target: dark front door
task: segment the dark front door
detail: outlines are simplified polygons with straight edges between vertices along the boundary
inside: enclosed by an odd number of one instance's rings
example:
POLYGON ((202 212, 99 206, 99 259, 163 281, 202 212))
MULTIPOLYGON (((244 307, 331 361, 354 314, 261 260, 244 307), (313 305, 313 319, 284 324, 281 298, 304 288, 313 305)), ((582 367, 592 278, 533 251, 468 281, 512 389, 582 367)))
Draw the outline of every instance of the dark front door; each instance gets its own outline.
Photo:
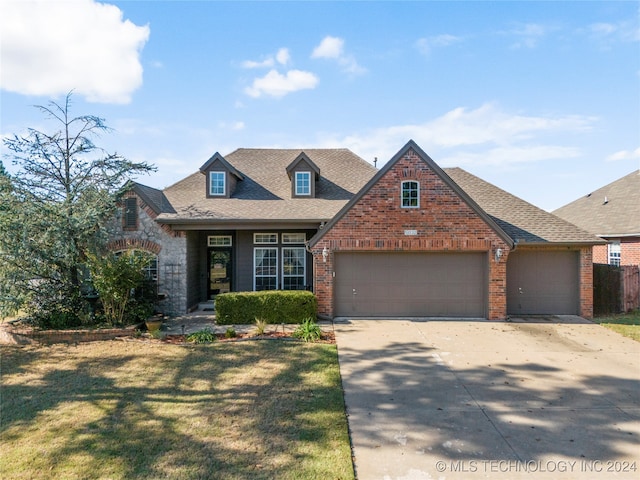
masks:
POLYGON ((232 249, 224 247, 209 248, 208 261, 209 282, 208 297, 210 299, 221 293, 231 292, 232 288, 232 249))

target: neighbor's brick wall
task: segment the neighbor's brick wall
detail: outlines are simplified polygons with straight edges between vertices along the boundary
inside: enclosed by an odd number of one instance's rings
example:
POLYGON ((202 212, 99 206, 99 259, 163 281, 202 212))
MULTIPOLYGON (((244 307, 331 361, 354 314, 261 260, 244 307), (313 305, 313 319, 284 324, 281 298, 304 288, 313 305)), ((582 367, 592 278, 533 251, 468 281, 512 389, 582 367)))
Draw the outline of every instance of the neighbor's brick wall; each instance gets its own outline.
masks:
POLYGON ((588 246, 580 249, 580 316, 589 319, 593 318, 593 263, 592 248, 588 246))
MULTIPOLYGON (((138 196, 138 226, 136 230, 123 229, 121 218, 114 218, 109 224, 107 228, 110 240, 107 246, 113 251, 133 249, 139 249, 158 255, 158 292, 166 297, 156 305, 162 313, 173 316, 186 313, 187 307, 186 239, 184 232, 174 231, 168 226, 159 224, 154 220, 158 215, 138 196)), ((129 197, 137 196, 131 191, 124 196, 129 197)))
MULTIPOLYGON (((619 238, 621 249, 621 265, 640 265, 640 238, 636 237, 629 238, 619 238)), ((608 245, 595 245, 593 248, 593 263, 608 264, 608 245)))
POLYGON ((333 253, 339 251, 420 251, 429 252, 482 251, 491 252, 500 247, 504 252, 499 264, 493 261, 493 254, 489 254, 488 319, 502 319, 506 317, 506 264, 510 247, 411 150, 401 158, 326 234, 313 248, 315 280, 314 289, 317 295, 319 315, 334 317, 333 281, 333 253), (405 209, 400 207, 401 181, 414 179, 420 183, 420 209, 405 209), (331 252, 325 263, 322 257, 322 251, 325 246, 331 252), (417 230, 417 236, 405 236, 405 230, 417 230))

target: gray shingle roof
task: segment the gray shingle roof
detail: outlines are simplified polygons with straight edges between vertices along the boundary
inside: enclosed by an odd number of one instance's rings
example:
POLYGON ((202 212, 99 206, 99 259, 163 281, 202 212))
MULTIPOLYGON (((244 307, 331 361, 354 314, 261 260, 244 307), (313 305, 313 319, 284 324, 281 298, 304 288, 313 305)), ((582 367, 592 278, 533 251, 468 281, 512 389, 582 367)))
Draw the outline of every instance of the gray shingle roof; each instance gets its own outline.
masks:
POLYGON ((316 186, 316 198, 292 198, 290 181, 286 169, 300 154, 303 149, 246 149, 242 148, 224 156, 225 160, 242 174, 243 180, 238 182, 232 198, 206 198, 205 176, 198 171, 163 191, 176 213, 164 213, 157 217, 159 221, 167 223, 204 223, 213 221, 240 222, 281 221, 285 222, 308 221, 328 221, 375 174, 377 169, 347 149, 304 149, 304 154, 320 168, 321 176, 316 186))
POLYGON ((591 244, 600 243, 599 239, 593 235, 562 219, 531 204, 471 174, 460 168, 445 168, 444 171, 516 242, 541 244, 550 243, 564 243, 571 244, 582 243, 591 244))
POLYGON ((164 212, 169 213, 175 213, 174 209, 162 191, 133 181, 133 189, 140 197, 156 214, 160 214, 164 212))
POLYGON ((596 235, 607 237, 640 235, 640 169, 629 174, 599 189, 556 210, 553 213, 567 220, 596 235))

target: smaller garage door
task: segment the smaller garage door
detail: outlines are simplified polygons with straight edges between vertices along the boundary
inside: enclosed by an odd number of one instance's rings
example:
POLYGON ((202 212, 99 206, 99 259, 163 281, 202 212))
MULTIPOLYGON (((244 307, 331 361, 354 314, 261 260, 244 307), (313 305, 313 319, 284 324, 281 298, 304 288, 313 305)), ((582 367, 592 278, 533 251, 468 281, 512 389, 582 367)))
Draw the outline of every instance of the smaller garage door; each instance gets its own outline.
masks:
POLYGON ((530 314, 548 315, 553 314, 564 314, 575 315, 579 314, 579 251, 523 251, 516 250, 509 255, 507 263, 507 310, 509 315, 530 314))
POLYGON ((487 282, 486 268, 487 253, 358 252, 344 252, 335 254, 335 303, 337 316, 370 316, 457 317, 469 317, 484 318, 486 314, 487 282))

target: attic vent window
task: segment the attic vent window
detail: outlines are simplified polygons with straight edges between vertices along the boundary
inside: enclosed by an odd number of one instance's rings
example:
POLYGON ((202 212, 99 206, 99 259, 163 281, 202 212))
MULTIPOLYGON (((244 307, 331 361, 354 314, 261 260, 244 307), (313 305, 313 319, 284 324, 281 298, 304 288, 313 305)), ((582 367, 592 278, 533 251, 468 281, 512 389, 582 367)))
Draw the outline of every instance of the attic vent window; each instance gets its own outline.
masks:
POLYGON ((295 194, 298 196, 307 196, 311 194, 311 172, 295 172, 295 194))
POLYGON ((138 226, 137 203, 137 197, 130 197, 125 199, 124 203, 123 214, 123 228, 126 230, 137 230, 138 226))

